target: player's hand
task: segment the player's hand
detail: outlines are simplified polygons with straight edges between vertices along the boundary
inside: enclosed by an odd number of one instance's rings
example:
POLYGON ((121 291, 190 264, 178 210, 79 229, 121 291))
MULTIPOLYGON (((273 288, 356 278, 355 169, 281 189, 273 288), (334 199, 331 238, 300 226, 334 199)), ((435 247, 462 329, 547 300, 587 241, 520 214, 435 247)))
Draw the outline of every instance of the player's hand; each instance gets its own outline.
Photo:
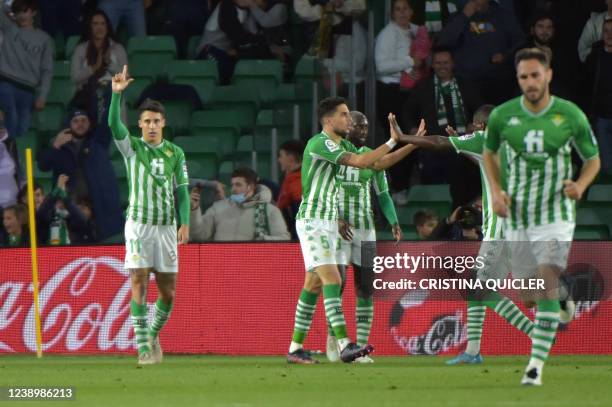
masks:
POLYGON ((504 218, 508 216, 508 210, 511 205, 510 199, 504 190, 499 193, 493 193, 493 209, 495 213, 499 216, 504 218))
POLYGON ((402 240, 402 236, 403 237, 401 228, 399 224, 394 224, 396 225, 392 225, 392 233, 396 243, 398 243, 402 240))
POLYGON ((446 223, 449 225, 451 225, 457 222, 459 215, 460 209, 461 211, 461 206, 458 206, 458 207, 454 209, 450 216, 446 219, 446 223))
POLYGON ((46 104, 46 101, 43 99, 39 98, 35 100, 34 105, 35 110, 41 111, 42 110, 43 110, 46 104))
POLYGON ((134 81, 134 78, 129 78, 128 73, 128 66, 124 64, 122 72, 114 75, 112 79, 112 92, 116 93, 120 93, 128 87, 130 83, 134 81))
POLYGON ((58 133, 53 142, 53 146, 55 149, 59 149, 65 144, 73 140, 73 136, 70 128, 62 130, 60 133, 58 133))
POLYGON ((445 130, 448 135, 452 137, 455 136, 457 136, 458 133, 456 131, 452 126, 447 126, 445 130))
POLYGON ((58 177, 57 183, 57 187, 63 191, 65 192, 66 190, 66 185, 70 177, 65 174, 60 174, 58 177))
POLYGON ((352 227, 349 223, 342 220, 339 220, 339 233, 343 239, 347 241, 351 241, 353 238, 353 234, 352 227))
POLYGON ((190 207, 191 211, 195 210, 200 208, 201 190, 201 189, 197 187, 193 187, 190 193, 190 207))
POLYGON ((223 183, 219 182, 218 181, 215 190, 216 193, 215 198, 217 200, 221 200, 225 198, 225 186, 223 183))
POLYGON ((564 187, 563 191, 565 196, 573 200, 580 200, 584 192, 584 188, 578 183, 571 180, 563 180, 564 187))
POLYGON ((177 236, 178 244, 184 244, 188 243, 189 239, 189 225, 181 225, 177 233, 177 236))
POLYGON ((420 120, 419 126, 415 134, 415 136, 419 137, 423 137, 426 136, 427 133, 425 120, 423 119, 420 120))
POLYGON ((396 142, 400 142, 400 137, 402 136, 402 132, 398 124, 397 126, 397 122, 393 113, 389 113, 388 118, 390 125, 390 134, 392 139, 396 142))

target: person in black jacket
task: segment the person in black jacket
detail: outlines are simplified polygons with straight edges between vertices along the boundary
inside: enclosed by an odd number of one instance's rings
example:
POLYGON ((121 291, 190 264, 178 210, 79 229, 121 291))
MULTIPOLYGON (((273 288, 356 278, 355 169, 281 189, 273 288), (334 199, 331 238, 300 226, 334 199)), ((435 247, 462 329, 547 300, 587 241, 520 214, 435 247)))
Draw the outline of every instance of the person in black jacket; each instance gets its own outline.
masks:
POLYGON ((60 174, 65 174, 70 178, 67 185, 68 194, 75 200, 86 197, 92 200, 94 217, 103 221, 97 223, 97 237, 102 240, 122 232, 124 224, 124 219, 120 204, 118 184, 108 153, 110 141, 110 131, 107 126, 101 125, 92 128, 87 113, 78 109, 70 114, 70 127, 63 130, 53 139, 51 148, 38 152, 38 164, 41 171, 52 171, 56 181, 60 174))
MULTIPOLYGON (((450 49, 440 47, 433 50, 432 65, 434 74, 420 83, 413 89, 412 94, 403 107, 400 119, 404 128, 415 130, 421 118, 425 120, 428 134, 445 135, 446 126, 451 126, 461 134, 469 132, 473 114, 483 102, 477 86, 469 81, 455 76, 453 72, 454 62, 450 49)), ((454 206, 464 205, 480 193, 480 176, 478 167, 464 157, 452 153, 440 154, 419 149, 417 156, 422 184, 450 183, 454 206)), ((392 187, 396 190, 401 190, 408 186, 403 167, 408 159, 390 169, 392 187)))
POLYGON ((586 88, 589 93, 588 104, 590 116, 594 125, 596 136, 598 140, 600 152, 602 171, 612 174, 612 19, 609 19, 604 22, 603 29, 603 40, 595 43, 585 63, 585 67, 587 71, 586 76, 590 82, 586 88))

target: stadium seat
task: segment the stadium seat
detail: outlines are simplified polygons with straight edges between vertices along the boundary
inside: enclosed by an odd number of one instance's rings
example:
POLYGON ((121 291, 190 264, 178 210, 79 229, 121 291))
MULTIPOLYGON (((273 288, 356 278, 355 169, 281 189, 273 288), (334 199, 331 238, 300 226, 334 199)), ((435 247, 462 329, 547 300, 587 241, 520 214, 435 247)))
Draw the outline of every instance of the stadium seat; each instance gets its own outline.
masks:
POLYGON ((37 128, 39 132, 44 132, 48 133, 57 134, 62 128, 63 121, 65 116, 63 108, 57 105, 48 105, 41 111, 35 112, 33 122, 35 123, 37 128))
POLYGON ((164 105, 166 113, 166 124, 172 127, 177 135, 187 134, 192 111, 192 106, 190 102, 182 101, 162 101, 164 105))
POLYGON ((204 60, 176 60, 169 62, 166 66, 168 77, 171 83, 187 85, 193 86, 200 98, 203 104, 209 103, 214 89, 218 83, 218 70, 216 61, 204 60))
POLYGON ((235 166, 233 160, 226 160, 220 163, 218 174, 218 180, 227 186, 231 186, 231 175, 234 170, 235 166))
POLYGON ((58 77, 54 77, 52 81, 51 85, 46 102, 48 106, 54 105, 64 109, 71 100, 75 92, 75 88, 73 82, 68 78, 58 77))
POLYGON ((612 185, 604 184, 595 184, 589 188, 587 197, 587 201, 593 203, 595 202, 609 205, 612 201, 612 185))
POLYGON ((65 49, 64 51, 65 59, 70 60, 72 56, 80 38, 80 36, 76 35, 74 35, 67 38, 65 45, 65 49))
POLYGON ((575 230, 574 237, 575 240, 610 240, 610 235, 608 227, 605 225, 578 225, 575 230))
POLYGON ((215 180, 217 177, 217 170, 218 162, 216 156, 211 154, 212 155, 199 156, 197 160, 187 160, 187 165, 190 178, 197 178, 209 180, 215 180))
POLYGON ((37 151, 38 153, 39 141, 36 132, 29 132, 24 136, 15 138, 17 146, 18 154, 18 158, 20 161, 21 166, 25 169, 26 167, 25 155, 25 151, 28 147, 32 149, 32 158, 34 162, 33 165, 35 165, 36 157, 37 151))
POLYGON ((219 110, 195 111, 191 117, 190 126, 190 132, 227 129, 235 133, 236 138, 245 131, 250 131, 253 127, 253 122, 249 120, 249 117, 243 116, 239 110, 227 109, 223 109, 219 110))
POLYGON ((153 79, 149 76, 139 76, 138 79, 131 83, 129 87, 124 91, 124 97, 128 106, 132 108, 138 108, 137 103, 143 91, 149 86, 153 83, 153 79))
POLYGON ((175 59, 177 54, 176 44, 174 38, 171 36, 136 36, 130 38, 128 42, 127 52, 130 60, 135 57, 139 57, 142 61, 147 61, 158 69, 166 62, 175 59))
POLYGON ((136 80, 133 82, 145 80, 149 82, 149 83, 157 81, 158 77, 163 77, 165 74, 165 61, 160 61, 159 65, 153 64, 148 58, 138 55, 129 58, 129 75, 136 80))
POLYGON ((187 52, 187 58, 190 59, 196 59, 197 55, 197 48, 203 36, 199 35, 194 35, 196 36, 191 36, 188 41, 187 52))
POLYGON ((53 71, 53 78, 70 78, 71 70, 71 62, 68 60, 56 60, 55 62, 54 60, 53 71))
POLYGON ((260 110, 258 113, 255 126, 255 134, 260 135, 270 135, 273 128, 276 128, 279 133, 286 134, 292 132, 293 126, 293 109, 288 108, 286 109, 273 110, 269 109, 260 110))
POLYGON ((39 170, 37 165, 33 164, 33 172, 34 182, 42 186, 43 190, 46 194, 50 192, 54 189, 53 180, 53 171, 44 172, 39 170))
POLYGON ((253 165, 253 157, 252 153, 242 152, 244 153, 236 153, 234 157, 234 162, 235 168, 242 167, 246 167, 251 168, 256 171, 259 177, 262 178, 269 179, 271 175, 271 159, 272 155, 268 153, 257 153, 255 165, 253 165))
POLYGON ((276 96, 276 88, 282 82, 283 72, 282 62, 278 60, 239 60, 236 66, 232 80, 232 83, 237 86, 251 86, 256 88, 259 92, 262 104, 271 104, 274 100, 276 96))
POLYGON ((293 106, 297 98, 296 92, 296 88, 295 84, 291 83, 280 83, 276 89, 273 102, 273 109, 285 109, 293 106))
POLYGON ((177 137, 173 142, 178 146, 182 148, 185 153, 187 160, 197 160, 197 157, 208 155, 213 155, 219 160, 226 156, 231 156, 235 150, 236 140, 232 134, 220 130, 220 133, 209 132, 177 137))
POLYGON ((211 103, 207 107, 208 109, 219 110, 234 110, 239 111, 242 117, 252 123, 255 123, 256 115, 260 105, 260 98, 257 89, 251 87, 235 86, 221 86, 214 89, 211 103))
POLYGON ((312 82, 318 82, 321 78, 321 65, 319 59, 305 55, 299 60, 299 61, 296 67, 294 77, 296 83, 302 82, 311 86, 312 82))

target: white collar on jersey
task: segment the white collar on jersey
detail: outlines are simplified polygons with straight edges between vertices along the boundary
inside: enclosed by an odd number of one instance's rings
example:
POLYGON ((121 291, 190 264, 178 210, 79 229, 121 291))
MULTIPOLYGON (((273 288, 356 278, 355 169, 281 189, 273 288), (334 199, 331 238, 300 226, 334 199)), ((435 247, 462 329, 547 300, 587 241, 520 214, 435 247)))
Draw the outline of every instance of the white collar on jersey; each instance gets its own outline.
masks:
POLYGON ((144 138, 141 138, 142 142, 149 147, 155 149, 161 148, 164 144, 165 143, 165 139, 162 138, 162 141, 157 145, 153 145, 145 141, 144 138))
POLYGON ((531 111, 525 106, 524 101, 524 95, 522 95, 520 99, 520 105, 523 111, 533 117, 539 117, 547 113, 550 109, 552 106, 555 100, 555 96, 551 95, 549 103, 544 109, 539 112, 535 113, 531 111))

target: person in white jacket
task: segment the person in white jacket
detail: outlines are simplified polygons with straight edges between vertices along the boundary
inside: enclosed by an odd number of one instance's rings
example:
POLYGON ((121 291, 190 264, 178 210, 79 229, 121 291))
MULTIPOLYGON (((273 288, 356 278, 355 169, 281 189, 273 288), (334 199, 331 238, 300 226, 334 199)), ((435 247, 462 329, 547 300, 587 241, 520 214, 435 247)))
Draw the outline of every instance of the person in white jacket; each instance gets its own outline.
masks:
POLYGON ((249 168, 238 168, 231 174, 232 194, 229 198, 216 201, 203 215, 199 207, 192 204, 190 220, 191 240, 196 242, 211 241, 277 241, 290 240, 290 235, 283 217, 279 209, 271 203, 271 191, 265 186, 257 183, 257 174, 249 168))
POLYGON ((607 7, 607 11, 599 13, 592 13, 590 18, 585 25, 578 42, 578 54, 581 62, 585 62, 592 49, 593 44, 598 41, 602 40, 602 32, 604 21, 608 19, 612 19, 612 0, 606 0, 607 7))

